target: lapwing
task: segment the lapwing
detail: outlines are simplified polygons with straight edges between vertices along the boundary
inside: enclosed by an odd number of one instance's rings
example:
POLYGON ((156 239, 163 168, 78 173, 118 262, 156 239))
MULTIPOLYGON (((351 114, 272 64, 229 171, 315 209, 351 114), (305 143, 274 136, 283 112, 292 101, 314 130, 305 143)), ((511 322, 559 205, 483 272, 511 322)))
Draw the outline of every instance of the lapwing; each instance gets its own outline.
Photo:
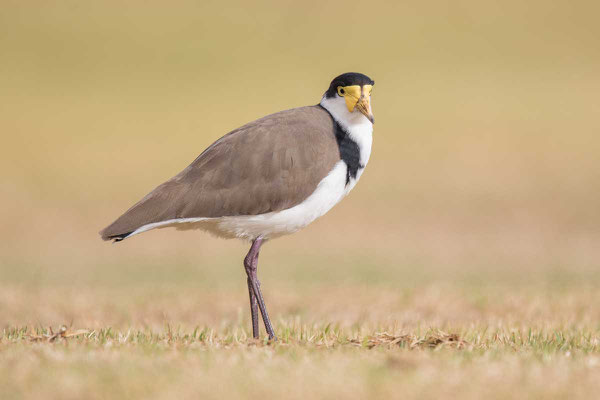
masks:
POLYGON ((326 213, 352 190, 360 178, 369 159, 372 145, 373 115, 370 101, 374 80, 360 73, 345 73, 333 79, 318 105, 297 108, 272 114, 233 130, 215 142, 205 150, 183 171, 154 189, 111 224, 100 232, 102 239, 118 242, 135 235, 157 228, 174 227, 181 230, 200 229, 224 238, 238 238, 251 242, 251 247, 244 260, 251 310, 253 337, 259 338, 259 309, 269 338, 276 339, 266 308, 257 274, 259 252, 262 245, 267 241, 299 230, 326 213))

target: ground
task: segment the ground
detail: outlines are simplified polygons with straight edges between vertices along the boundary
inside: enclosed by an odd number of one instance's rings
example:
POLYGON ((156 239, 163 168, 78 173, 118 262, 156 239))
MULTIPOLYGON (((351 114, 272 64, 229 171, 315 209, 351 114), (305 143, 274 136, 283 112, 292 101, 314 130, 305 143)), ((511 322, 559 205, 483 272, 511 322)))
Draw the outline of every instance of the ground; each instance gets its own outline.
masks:
POLYGON ((62 0, 46 2, 2 1, 0 30, 0 399, 330 398, 571 399, 595 398, 600 390, 600 167, 600 102, 600 2, 549 2, 545 1, 367 2, 230 1, 128 2, 62 0), (251 341, 247 286, 242 264, 248 243, 218 240, 200 232, 152 231, 115 244, 100 241, 98 232, 157 185, 181 171, 210 144, 229 131, 272 112, 318 103, 332 78, 346 71, 364 72, 375 80, 372 102, 375 117, 373 151, 362 178, 350 195, 322 218, 296 234, 266 243, 261 252, 259 277, 279 341, 251 341))
POLYGON ((270 344, 264 335, 257 341, 249 337, 250 325, 244 274, 241 261, 208 274, 182 261, 166 275, 150 266, 130 266, 106 267, 101 276, 92 274, 76 287, 69 284, 68 271, 59 276, 20 273, 12 278, 20 284, 2 286, 0 320, 6 321, 0 340, 0 385, 8 398, 88 399, 151 398, 378 398, 389 397, 416 398, 591 398, 600 387, 597 377, 600 372, 600 298, 596 273, 565 280, 557 270, 553 277, 526 282, 518 271, 503 274, 466 268, 461 271, 438 271, 442 279, 433 278, 427 266, 409 278, 410 266, 398 266, 396 271, 348 262, 345 256, 319 283, 311 280, 324 265, 312 257, 298 260, 289 268, 275 269, 271 257, 283 263, 287 254, 269 256, 270 244, 263 250, 263 286, 279 340, 270 344), (362 284, 364 269, 370 270, 369 285, 362 284), (343 271, 346 278, 335 283, 343 271), (494 282, 482 282, 482 275, 494 282))

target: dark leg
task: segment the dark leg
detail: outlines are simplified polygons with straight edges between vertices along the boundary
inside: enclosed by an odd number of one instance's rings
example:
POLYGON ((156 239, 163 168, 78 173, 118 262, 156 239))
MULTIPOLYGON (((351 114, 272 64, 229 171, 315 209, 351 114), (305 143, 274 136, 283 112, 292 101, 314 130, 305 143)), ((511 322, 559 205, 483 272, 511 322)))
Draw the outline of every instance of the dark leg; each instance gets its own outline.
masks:
POLYGON ((250 300, 251 315, 252 323, 253 338, 258 339, 259 337, 259 322, 258 309, 258 305, 253 289, 250 277, 248 277, 247 280, 248 287, 250 300))
POLYGON ((248 278, 250 297, 253 325, 253 334, 255 338, 258 338, 258 316, 255 317, 255 308, 253 305, 253 295, 256 302, 261 313, 269 339, 276 339, 266 308, 260 288, 260 283, 258 280, 257 275, 258 259, 260 248, 264 240, 260 237, 253 241, 252 245, 247 255, 244 260, 244 265, 248 278))

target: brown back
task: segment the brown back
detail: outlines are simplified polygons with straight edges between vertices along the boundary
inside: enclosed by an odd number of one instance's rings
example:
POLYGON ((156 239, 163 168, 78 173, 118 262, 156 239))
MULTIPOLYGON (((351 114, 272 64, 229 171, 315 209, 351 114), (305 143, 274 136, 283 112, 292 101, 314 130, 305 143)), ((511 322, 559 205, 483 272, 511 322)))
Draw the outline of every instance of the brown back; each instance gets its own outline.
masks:
POLYGON ((319 106, 310 106, 275 113, 245 125, 229 133, 211 145, 182 172, 156 188, 100 233, 104 240, 124 238, 128 234, 145 225, 173 219, 186 218, 256 215, 291 208, 306 199, 340 159, 339 151, 335 137, 333 120, 327 111, 319 106))

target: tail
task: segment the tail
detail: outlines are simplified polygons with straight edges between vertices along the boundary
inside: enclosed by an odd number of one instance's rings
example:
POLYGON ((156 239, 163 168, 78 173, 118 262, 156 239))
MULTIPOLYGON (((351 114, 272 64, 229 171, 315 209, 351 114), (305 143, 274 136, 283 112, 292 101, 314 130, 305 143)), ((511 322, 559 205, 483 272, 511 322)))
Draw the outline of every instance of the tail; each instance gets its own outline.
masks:
POLYGON ((178 187, 175 183, 167 182, 158 187, 133 206, 111 224, 99 232, 102 239, 106 241, 111 240, 118 242, 123 240, 130 236, 139 229, 147 225, 171 219, 176 218, 178 205, 176 200, 179 194, 178 187))
POLYGON ((104 234, 105 230, 101 230, 100 233, 102 240, 106 241, 113 240, 114 243, 119 242, 125 239, 131 235, 134 231, 129 232, 121 234, 112 235, 108 235, 104 234))

